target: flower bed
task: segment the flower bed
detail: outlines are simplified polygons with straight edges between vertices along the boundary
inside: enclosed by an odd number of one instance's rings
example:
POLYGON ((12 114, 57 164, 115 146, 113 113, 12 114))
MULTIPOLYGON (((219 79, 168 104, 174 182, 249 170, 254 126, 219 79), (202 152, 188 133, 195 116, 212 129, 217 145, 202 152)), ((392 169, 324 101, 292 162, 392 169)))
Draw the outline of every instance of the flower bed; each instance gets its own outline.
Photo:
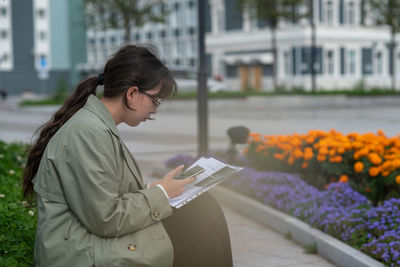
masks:
POLYGON ((24 152, 27 147, 25 145, 13 144, 7 144, 0 141, 0 266, 33 266, 33 254, 36 226, 36 208, 22 199, 22 169, 26 160, 24 157, 24 152))
POLYGON ((252 133, 248 146, 244 151, 247 155, 251 166, 258 170, 274 170, 301 173, 309 183, 321 188, 332 182, 349 182, 352 188, 371 199, 375 205, 384 200, 394 197, 400 197, 400 136, 389 138, 380 130, 377 135, 370 133, 363 134, 353 133, 345 135, 334 130, 327 132, 315 130, 304 134, 269 136, 252 133))
MULTIPOLYGON (((300 219, 334 237, 356 248, 389 266, 400 266, 400 199, 393 198, 382 202, 382 206, 374 207, 367 198, 351 188, 348 183, 332 183, 324 190, 319 190, 315 187, 308 184, 297 174, 292 174, 281 172, 257 171, 251 168, 246 167, 237 177, 229 179, 224 185, 239 192, 254 198, 263 203, 285 212, 300 219)), ((167 161, 167 166, 174 167, 183 164, 189 165, 196 159, 187 155, 178 155, 167 161)))

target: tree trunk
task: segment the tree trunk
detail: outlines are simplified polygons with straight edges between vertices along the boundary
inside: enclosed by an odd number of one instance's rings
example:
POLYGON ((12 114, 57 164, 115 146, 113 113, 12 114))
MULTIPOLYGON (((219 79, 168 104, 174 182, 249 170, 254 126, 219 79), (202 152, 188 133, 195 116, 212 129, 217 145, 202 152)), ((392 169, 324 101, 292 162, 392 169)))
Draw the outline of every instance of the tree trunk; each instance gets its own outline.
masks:
POLYGON ((128 14, 124 14, 123 17, 124 32, 124 36, 125 44, 130 44, 131 42, 131 25, 130 20, 128 16, 129 16, 128 14))
POLYGON ((276 32, 276 28, 272 27, 271 28, 271 44, 273 56, 272 75, 273 73, 273 90, 276 91, 277 89, 277 47, 276 32))
POLYGON ((393 90, 397 90, 396 85, 396 59, 397 57, 395 55, 396 46, 395 39, 395 33, 393 30, 391 33, 391 47, 392 65, 392 80, 391 85, 393 90))

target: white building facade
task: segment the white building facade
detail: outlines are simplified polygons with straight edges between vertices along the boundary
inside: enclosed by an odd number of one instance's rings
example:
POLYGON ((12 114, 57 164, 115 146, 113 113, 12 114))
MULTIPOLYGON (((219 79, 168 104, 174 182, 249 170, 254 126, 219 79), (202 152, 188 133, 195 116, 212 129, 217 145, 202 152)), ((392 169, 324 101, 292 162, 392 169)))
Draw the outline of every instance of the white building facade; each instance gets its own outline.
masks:
MULTIPOLYGON (((197 0, 171 0, 164 1, 165 5, 153 5, 153 13, 160 13, 162 8, 169 10, 165 23, 148 23, 141 27, 132 26, 130 39, 132 43, 139 44, 151 44, 157 47, 160 53, 161 58, 165 61, 167 65, 179 75, 180 71, 194 74, 196 70, 197 60, 197 0)), ((93 72, 101 70, 108 58, 125 42, 123 29, 97 29, 92 27, 87 30, 87 64, 81 66, 82 71, 93 72)), ((102 19, 99 16, 95 19, 102 19)))
MULTIPOLYGON (((377 27, 373 25, 370 17, 364 17, 362 11, 366 0, 312 0, 314 9, 314 22, 316 26, 316 41, 315 58, 316 86, 317 90, 352 89, 362 82, 369 87, 391 87, 391 70, 390 33, 388 27, 377 27)), ((206 51, 209 76, 221 78, 233 90, 251 89, 269 91, 273 90, 272 67, 274 63, 271 46, 271 32, 267 22, 257 20, 256 16, 239 12, 237 6, 237 0, 209 0, 206 12, 206 51)), ((131 38, 132 43, 146 44, 151 43, 159 49, 161 56, 170 68, 174 70, 177 78, 195 78, 198 64, 197 37, 197 26, 198 16, 196 0, 164 0, 165 7, 154 5, 153 11, 157 13, 162 8, 166 8, 170 11, 165 24, 159 23, 148 23, 143 27, 132 27, 131 38)), ((311 74, 311 28, 309 18, 305 18, 298 22, 282 21, 277 30, 277 85, 290 89, 296 87, 310 90, 312 85, 311 74)), ((95 73, 101 70, 109 56, 117 50, 124 41, 124 33, 123 29, 111 30, 92 29, 87 30, 87 63, 81 66, 81 70, 95 73)), ((395 65, 397 80, 400 80, 400 50, 396 50, 395 65)), ((400 81, 396 81, 397 87, 400 87, 400 81)))
MULTIPOLYGON (((391 70, 390 33, 388 27, 377 27, 372 25, 371 18, 363 16, 362 9, 364 4, 363 0, 313 0, 314 12, 314 22, 316 26, 316 52, 315 56, 316 86, 318 90, 351 89, 362 81, 369 87, 391 87, 391 70)), ((255 16, 237 12, 236 0, 214 0, 209 2, 211 6, 211 33, 207 35, 206 41, 207 53, 211 55, 213 76, 221 76, 233 88, 239 90, 251 89, 273 91, 272 72, 273 56, 271 51, 271 32, 267 24, 257 20, 255 16)), ((280 23, 276 33, 277 39, 277 75, 278 85, 288 88, 299 87, 309 90, 312 86, 311 75, 311 26, 308 18, 295 24, 285 21, 280 23)), ((395 64, 400 66, 400 55, 397 49, 395 64)), ((397 79, 400 79, 400 67, 396 68, 397 79)))

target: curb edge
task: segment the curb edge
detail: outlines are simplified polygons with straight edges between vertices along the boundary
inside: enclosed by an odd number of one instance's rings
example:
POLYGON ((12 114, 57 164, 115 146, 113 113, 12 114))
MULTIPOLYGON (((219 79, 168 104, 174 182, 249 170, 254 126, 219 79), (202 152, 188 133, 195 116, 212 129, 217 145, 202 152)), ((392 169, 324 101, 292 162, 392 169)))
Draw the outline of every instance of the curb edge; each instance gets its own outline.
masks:
POLYGON ((328 235, 317 229, 310 226, 302 221, 261 203, 257 201, 228 189, 224 188, 220 186, 216 186, 210 190, 211 194, 222 204, 264 225, 265 225, 282 234, 290 232, 292 236, 292 240, 301 245, 308 245, 316 242, 319 255, 325 258, 338 266, 349 267, 386 266, 381 263, 356 249, 335 238, 328 235))

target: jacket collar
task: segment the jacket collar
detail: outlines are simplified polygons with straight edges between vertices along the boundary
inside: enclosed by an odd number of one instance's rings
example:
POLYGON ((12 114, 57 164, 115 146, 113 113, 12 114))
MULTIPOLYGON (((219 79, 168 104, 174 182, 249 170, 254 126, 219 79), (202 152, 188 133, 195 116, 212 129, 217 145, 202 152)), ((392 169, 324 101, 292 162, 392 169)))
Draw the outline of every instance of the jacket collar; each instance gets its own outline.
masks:
POLYGON ((107 108, 105 106, 95 95, 91 94, 88 98, 86 103, 83 108, 85 108, 96 114, 107 126, 113 133, 115 135, 119 138, 118 130, 117 130, 115 122, 111 114, 107 108))
POLYGON ((114 119, 109 111, 101 101, 94 95, 90 95, 88 98, 86 103, 84 107, 98 116, 102 120, 118 139, 122 147, 123 154, 128 167, 130 169, 140 188, 143 189, 144 187, 142 176, 139 167, 136 162, 134 158, 119 136, 114 119))

